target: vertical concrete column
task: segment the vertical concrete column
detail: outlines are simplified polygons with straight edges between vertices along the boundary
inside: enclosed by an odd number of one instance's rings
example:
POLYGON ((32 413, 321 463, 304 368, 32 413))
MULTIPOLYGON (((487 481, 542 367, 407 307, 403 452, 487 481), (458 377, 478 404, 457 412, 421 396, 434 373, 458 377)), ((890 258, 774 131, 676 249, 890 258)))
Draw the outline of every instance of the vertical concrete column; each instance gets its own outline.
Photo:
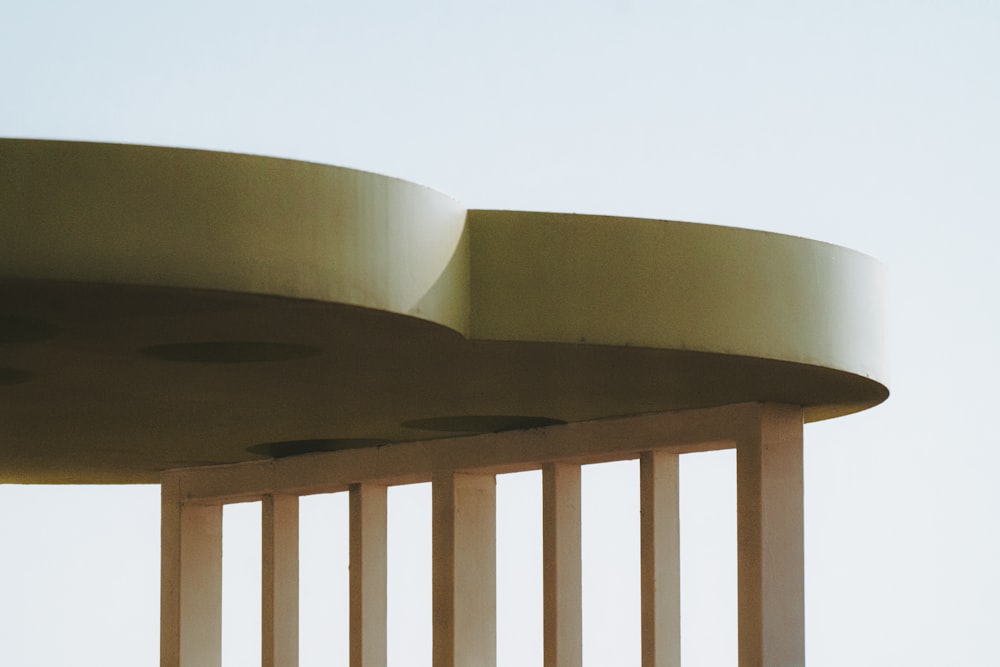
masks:
POLYGON ((641 621, 642 667, 680 667, 680 543, 678 455, 663 451, 647 451, 640 454, 641 621))
POLYGON ((802 410, 796 406, 766 404, 761 407, 759 423, 737 442, 737 462, 739 667, 802 667, 804 663, 804 615, 802 410))
POLYGON ((298 663, 298 619, 299 611, 298 588, 298 496, 282 494, 268 494, 262 498, 262 667, 296 667, 298 663))
POLYGON ((546 667, 580 667, 582 663, 582 575, 581 552, 581 470, 578 464, 550 463, 543 466, 543 564, 544 660, 546 667))
POLYGON ((496 663, 496 482, 494 474, 473 474, 442 471, 434 473, 432 481, 433 555, 433 667, 494 667, 496 663))
POLYGON ((164 475, 161 486, 161 586, 160 667, 219 667, 221 663, 222 598, 222 505, 183 504, 178 479, 172 475, 164 475))
POLYGON ((387 657, 387 487, 375 484, 354 484, 349 491, 350 525, 350 667, 386 667, 387 657))

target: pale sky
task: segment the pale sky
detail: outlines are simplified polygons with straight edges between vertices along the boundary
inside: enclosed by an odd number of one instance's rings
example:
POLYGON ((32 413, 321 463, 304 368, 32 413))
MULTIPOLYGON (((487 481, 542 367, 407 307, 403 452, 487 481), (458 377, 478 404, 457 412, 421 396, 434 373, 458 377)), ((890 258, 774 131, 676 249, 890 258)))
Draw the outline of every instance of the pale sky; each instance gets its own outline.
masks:
MULTIPOLYGON (((304 159, 390 174, 444 191, 470 207, 601 213, 713 223, 777 231, 842 244, 884 261, 892 283, 889 310, 892 397, 869 412, 806 427, 806 641, 809 667, 1000 665, 1000 540, 998 536, 1000 441, 989 420, 997 392, 1000 270, 996 257, 1000 209, 1000 3, 985 0, 832 2, 401 2, 171 2, 9 0, 0 7, 0 136, 91 140, 193 147, 304 159)), ((142 666, 158 664, 158 487, 20 487, 0 486, 0 665, 142 666)), ((684 665, 735 665, 735 516, 733 457, 723 454, 685 459, 682 469, 684 665)), ((586 568, 622 577, 587 575, 587 665, 637 664, 637 518, 631 467, 587 471, 585 494, 586 568), (620 540, 592 539, 612 529, 623 531, 620 540)), ((536 477, 501 480, 501 528, 514 546, 501 553, 501 665, 540 664, 540 642, 529 626, 538 603, 532 510, 538 505, 536 477)), ((429 578, 418 528, 428 521, 425 487, 396 490, 389 520, 399 528, 392 581, 417 580, 413 591, 397 583, 391 651, 395 667, 429 664, 429 578)), ((343 628, 341 599, 328 605, 344 576, 340 543, 315 528, 315 545, 303 548, 303 575, 313 583, 303 595, 303 667, 345 657, 336 632, 314 630, 322 621, 343 628)), ((302 525, 343 522, 342 498, 310 501, 302 525)), ((234 541, 253 518, 245 506, 226 512, 234 541)), ((226 667, 248 663, 230 647, 226 667)), ((232 563, 226 577, 253 576, 232 563)), ((232 596, 226 609, 253 607, 232 596)), ((226 622, 249 627, 234 610, 226 622)))

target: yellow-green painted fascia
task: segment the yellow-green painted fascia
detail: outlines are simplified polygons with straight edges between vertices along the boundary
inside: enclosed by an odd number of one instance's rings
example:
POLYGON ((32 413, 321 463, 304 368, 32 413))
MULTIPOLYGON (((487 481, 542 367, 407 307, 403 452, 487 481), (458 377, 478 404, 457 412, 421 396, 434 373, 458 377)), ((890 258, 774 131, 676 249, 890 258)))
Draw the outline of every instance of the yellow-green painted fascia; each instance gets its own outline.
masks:
POLYGON ((362 307, 431 321, 475 340, 596 345, 701 352, 797 363, 840 371, 883 384, 886 377, 883 324, 885 277, 879 262, 851 250, 801 238, 749 230, 672 221, 549 213, 471 210, 435 190, 390 177, 326 165, 255 156, 155 147, 55 141, 0 140, 0 278, 121 284, 256 294, 362 307))
POLYGON ((423 318, 465 333, 468 316, 468 252, 464 242, 465 209, 452 198, 420 185, 372 173, 312 163, 247 155, 143 146, 54 141, 0 140, 0 179, 6 196, 0 197, 0 277, 111 283, 243 292, 354 305, 423 318))
POLYGON ((469 215, 472 261, 470 336, 479 339, 579 343, 699 351, 803 363, 844 371, 882 382, 885 378, 883 321, 885 280, 883 267, 872 258, 838 246, 780 234, 684 222, 570 214, 470 210, 469 215))

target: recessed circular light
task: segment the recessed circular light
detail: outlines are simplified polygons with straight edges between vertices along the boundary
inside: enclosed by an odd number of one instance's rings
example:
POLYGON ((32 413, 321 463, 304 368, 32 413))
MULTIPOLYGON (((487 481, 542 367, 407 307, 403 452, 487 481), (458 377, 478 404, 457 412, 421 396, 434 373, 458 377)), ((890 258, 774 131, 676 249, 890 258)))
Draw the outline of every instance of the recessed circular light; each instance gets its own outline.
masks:
POLYGON ((166 344, 147 347, 141 350, 142 354, 157 359, 171 361, 205 363, 237 363, 283 361, 307 358, 321 354, 321 350, 311 346, 283 343, 252 341, 207 341, 197 342, 166 344))
POLYGON ((315 452, 326 452, 379 446, 390 443, 390 440, 359 438, 329 438, 325 439, 313 439, 282 441, 265 443, 254 445, 246 448, 251 453, 258 454, 275 458, 279 458, 315 452))
POLYGON ((494 433, 506 431, 530 429, 565 424, 565 421, 546 417, 509 415, 464 415, 460 416, 448 416, 411 420, 402 423, 404 427, 423 430, 462 433, 494 433))
POLYGON ((0 385, 8 385, 19 384, 27 382, 34 378, 34 374, 30 372, 18 369, 7 367, 0 367, 0 385))
POLYGON ((0 344, 37 342, 54 336, 61 330, 55 324, 42 320, 4 315, 0 315, 0 344))

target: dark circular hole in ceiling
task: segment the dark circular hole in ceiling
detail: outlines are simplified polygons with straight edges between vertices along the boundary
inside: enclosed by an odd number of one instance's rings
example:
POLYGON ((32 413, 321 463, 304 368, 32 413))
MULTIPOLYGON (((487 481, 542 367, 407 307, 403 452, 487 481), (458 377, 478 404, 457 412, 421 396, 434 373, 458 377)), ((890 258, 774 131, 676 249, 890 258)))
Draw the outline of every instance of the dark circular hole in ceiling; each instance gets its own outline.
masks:
POLYGON ((279 458, 314 452, 327 452, 378 446, 388 444, 390 440, 359 438, 330 438, 326 439, 310 439, 273 442, 258 444, 246 448, 248 452, 275 458, 279 458))
POLYGON ((546 417, 507 415, 462 415, 410 420, 402 423, 404 427, 423 430, 462 433, 494 433, 506 431, 530 429, 565 424, 565 421, 546 417))
POLYGON ((157 359, 169 361, 208 363, 235 363, 281 361, 301 359, 319 355, 322 351, 312 346, 283 343, 248 341, 207 341, 201 342, 180 343, 151 346, 141 350, 142 354, 157 359))
POLYGON ((3 315, 0 315, 0 344, 37 342, 48 339, 59 333, 60 328, 52 323, 41 320, 3 315))
POLYGON ((0 367, 0 385, 7 385, 26 383, 34 378, 34 374, 30 372, 8 367, 0 367))

